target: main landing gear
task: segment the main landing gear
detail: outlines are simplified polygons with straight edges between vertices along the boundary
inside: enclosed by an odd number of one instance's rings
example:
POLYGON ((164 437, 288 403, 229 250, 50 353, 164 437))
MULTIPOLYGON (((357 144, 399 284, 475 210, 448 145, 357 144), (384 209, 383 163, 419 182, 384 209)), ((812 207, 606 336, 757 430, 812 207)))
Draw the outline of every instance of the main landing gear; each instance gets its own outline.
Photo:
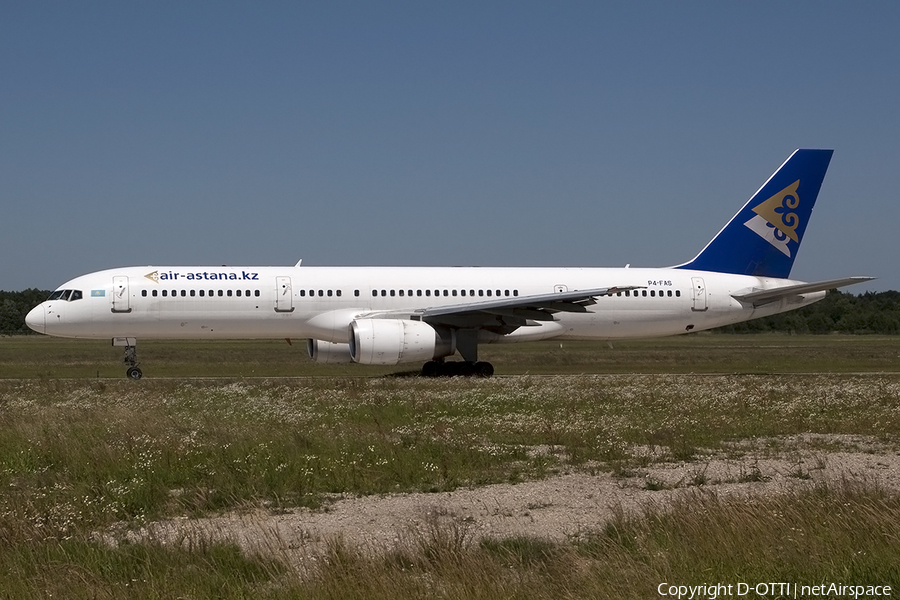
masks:
POLYGON ((126 376, 133 380, 138 380, 142 378, 142 372, 138 365, 136 349, 136 338, 113 338, 112 345, 119 347, 125 347, 123 362, 127 365, 126 376))
POLYGON ((477 329, 458 329, 456 333, 456 349, 464 360, 460 362, 445 362, 443 358, 425 363, 422 369, 422 377, 430 377, 475 376, 485 378, 490 377, 494 374, 494 369, 491 363, 478 361, 477 344, 477 329))
POLYGON ((479 361, 464 361, 460 362, 454 361, 449 362, 437 361, 428 361, 422 368, 422 377, 429 377, 475 376, 485 378, 490 377, 494 374, 494 369, 491 363, 479 361))

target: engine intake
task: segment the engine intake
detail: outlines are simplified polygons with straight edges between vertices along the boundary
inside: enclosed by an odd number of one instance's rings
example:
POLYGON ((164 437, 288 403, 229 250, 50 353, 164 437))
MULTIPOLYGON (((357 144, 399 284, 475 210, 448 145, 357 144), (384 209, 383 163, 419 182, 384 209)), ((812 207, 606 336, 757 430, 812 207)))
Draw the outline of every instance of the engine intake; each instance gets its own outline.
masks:
POLYGON ((353 361, 361 364, 392 365, 401 363, 427 361, 452 354, 456 351, 454 332, 449 329, 437 328, 420 321, 393 319, 358 319, 351 322, 349 327, 350 353, 353 361))

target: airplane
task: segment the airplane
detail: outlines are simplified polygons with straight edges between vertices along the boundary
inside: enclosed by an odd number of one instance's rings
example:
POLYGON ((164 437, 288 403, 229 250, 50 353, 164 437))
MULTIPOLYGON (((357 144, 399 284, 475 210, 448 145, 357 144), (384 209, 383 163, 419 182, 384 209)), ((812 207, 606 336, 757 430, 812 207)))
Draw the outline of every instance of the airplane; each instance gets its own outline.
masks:
POLYGON ((495 373, 492 364, 478 360, 478 345, 543 340, 606 340, 659 337, 701 331, 800 308, 824 298, 828 290, 873 279, 869 277, 852 277, 809 283, 788 278, 834 150, 797 149, 787 159, 693 260, 666 268, 371 267, 277 267, 143 266, 111 269, 87 274, 66 282, 25 317, 29 328, 54 337, 111 339, 113 346, 125 347, 126 376, 141 379, 136 349, 137 339, 307 339, 308 354, 315 362, 378 365, 424 362, 422 376, 473 375, 487 377, 495 373), (463 361, 445 360, 458 353, 463 361))

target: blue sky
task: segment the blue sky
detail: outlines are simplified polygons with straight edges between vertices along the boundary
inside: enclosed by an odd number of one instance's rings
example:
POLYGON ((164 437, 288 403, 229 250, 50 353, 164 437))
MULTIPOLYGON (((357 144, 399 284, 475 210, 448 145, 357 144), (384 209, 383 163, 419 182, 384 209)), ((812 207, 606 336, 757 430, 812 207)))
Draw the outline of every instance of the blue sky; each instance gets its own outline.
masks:
POLYGON ((74 276, 108 267, 156 264, 317 265, 667 266, 691 259, 797 146, 835 148, 835 154, 791 276, 805 281, 868 274, 880 279, 852 291, 899 289, 900 171, 900 2, 791 2, 452 2, 36 2, 5 3, 0 39, 0 289, 54 288, 74 276))

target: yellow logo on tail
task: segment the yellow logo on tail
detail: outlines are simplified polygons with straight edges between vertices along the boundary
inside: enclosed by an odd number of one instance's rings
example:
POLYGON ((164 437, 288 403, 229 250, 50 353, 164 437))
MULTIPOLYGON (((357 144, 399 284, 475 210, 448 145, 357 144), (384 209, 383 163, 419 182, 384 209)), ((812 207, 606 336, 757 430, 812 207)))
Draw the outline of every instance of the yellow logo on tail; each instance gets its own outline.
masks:
POLYGON ((798 208, 800 201, 797 192, 799 180, 793 183, 752 209, 756 213, 777 229, 794 241, 800 243, 796 230, 800 223, 798 215, 793 211, 798 208))

